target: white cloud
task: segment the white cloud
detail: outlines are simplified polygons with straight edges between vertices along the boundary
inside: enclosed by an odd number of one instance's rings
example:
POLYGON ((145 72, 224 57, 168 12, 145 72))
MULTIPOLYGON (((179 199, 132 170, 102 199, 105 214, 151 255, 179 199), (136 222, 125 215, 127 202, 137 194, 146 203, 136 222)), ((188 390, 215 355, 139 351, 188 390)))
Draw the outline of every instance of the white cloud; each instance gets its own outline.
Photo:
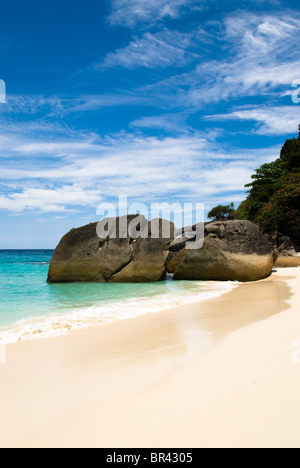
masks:
MULTIPOLYGON (((147 24, 148 27, 156 24, 167 18, 175 19, 181 16, 186 12, 193 12, 201 11, 205 6, 211 6, 214 10, 216 7, 217 0, 112 0, 112 12, 109 18, 109 22, 113 25, 121 25, 133 28, 139 24, 147 24)), ((239 5, 240 8, 249 7, 249 2, 255 5, 260 4, 266 5, 279 6, 282 0, 240 0, 239 5)))
POLYGON ((276 92, 278 97, 284 92, 283 87, 291 87, 293 81, 299 78, 300 62, 300 20, 298 14, 290 15, 286 14, 280 19, 274 14, 265 14, 259 15, 246 12, 240 12, 225 18, 224 24, 215 23, 215 45, 219 47, 222 52, 220 60, 202 59, 192 71, 170 77, 152 85, 145 86, 143 90, 144 96, 152 97, 158 101, 167 105, 181 106, 185 108, 200 108, 208 104, 247 96, 264 95, 276 92))
POLYGON ((124 25, 129 27, 133 27, 138 23, 144 23, 153 24, 165 18, 177 18, 184 7, 191 5, 201 6, 203 2, 202 0, 113 0, 112 3, 113 11, 109 18, 110 23, 114 25, 124 25))
POLYGON ((2 165, 1 178, 2 195, 0 199, 0 209, 16 212, 31 210, 46 212, 52 211, 58 213, 87 206, 92 209, 101 200, 117 199, 119 195, 124 194, 133 199, 148 202, 178 199, 184 202, 192 201, 217 203, 220 198, 228 197, 228 201, 244 198, 244 184, 248 182, 254 169, 263 163, 278 157, 279 148, 270 149, 235 151, 224 151, 215 143, 205 138, 202 134, 184 135, 176 137, 157 138, 123 134, 104 139, 92 140, 88 144, 79 140, 60 142, 57 146, 47 142, 32 143, 28 146, 18 144, 18 148, 27 160, 29 147, 32 153, 37 152, 46 163, 23 166, 15 163, 15 158, 10 159, 9 154, 15 155, 15 142, 12 138, 10 154, 7 148, 7 157, 2 165), (56 152, 60 146, 60 154, 58 159, 56 152))
POLYGON ((131 127, 145 128, 150 129, 156 129, 163 130, 171 132, 184 133, 188 131, 188 127, 185 120, 185 115, 181 113, 165 114, 156 116, 144 117, 136 120, 131 123, 131 127))
POLYGON ((40 95, 22 96, 24 95, 13 95, 9 94, 7 97, 7 104, 2 107, 2 113, 9 113, 16 114, 14 113, 27 114, 37 114, 41 112, 50 112, 55 108, 58 110, 62 108, 63 104, 63 100, 56 96, 51 97, 47 97, 40 95))
POLYGON ((22 212, 26 210, 35 210, 43 213, 54 212, 60 212, 71 211, 69 207, 95 205, 100 202, 101 198, 97 191, 85 189, 71 185, 53 189, 31 188, 24 189, 20 192, 11 193, 5 196, 0 196, 0 210, 7 210, 13 212, 22 212))
MULTIPOLYGON (((259 15, 248 12, 245 12, 229 16, 225 20, 225 33, 228 40, 235 42, 238 40, 242 49, 247 53, 261 52, 264 54, 269 50, 274 48, 278 43, 285 48, 287 41, 294 41, 293 34, 299 30, 300 22, 298 18, 287 14, 280 17, 276 15, 268 14, 259 15), (282 40, 286 41, 283 43, 282 40)), ((281 52, 278 49, 276 53, 281 52)))
POLYGON ((216 115, 207 117, 208 120, 230 120, 253 121, 257 122, 258 126, 256 130, 256 134, 271 135, 285 135, 295 133, 297 133, 299 122, 300 124, 300 106, 295 106, 267 107, 256 106, 252 108, 240 109, 227 114, 216 115))
POLYGON ((233 44, 236 50, 236 57, 230 64, 227 74, 224 68, 228 66, 227 62, 220 69, 221 73, 224 77, 227 83, 241 83, 248 89, 254 86, 270 84, 275 86, 279 84, 291 84, 291 81, 299 69, 299 54, 300 20, 294 16, 285 15, 279 18, 275 15, 263 15, 261 16, 249 13, 245 13, 242 15, 228 17, 225 23, 225 36, 228 41, 233 44), (236 71, 236 78, 234 75, 236 71))
POLYGON ((27 128, 27 132, 38 130, 45 132, 54 132, 58 133, 70 131, 66 124, 57 120, 58 117, 83 112, 98 111, 104 108, 131 105, 145 105, 149 101, 140 93, 127 91, 126 93, 119 92, 114 94, 113 93, 94 95, 82 95, 71 98, 55 96, 51 97, 47 97, 40 95, 23 96, 13 95, 8 95, 7 104, 1 108, 0 123, 0 129, 11 131, 13 130, 13 125, 4 119, 12 115, 14 118, 14 126, 17 132, 22 127, 27 128), (16 115, 26 115, 26 117, 35 120, 21 121, 16 121, 16 115))
POLYGON ((135 38, 129 45, 108 54, 100 68, 105 67, 116 67, 120 66, 131 69, 139 67, 153 68, 173 66, 183 67, 190 60, 191 52, 187 51, 192 44, 193 34, 185 34, 174 31, 165 30, 152 35, 150 32, 145 33, 142 38, 135 38))

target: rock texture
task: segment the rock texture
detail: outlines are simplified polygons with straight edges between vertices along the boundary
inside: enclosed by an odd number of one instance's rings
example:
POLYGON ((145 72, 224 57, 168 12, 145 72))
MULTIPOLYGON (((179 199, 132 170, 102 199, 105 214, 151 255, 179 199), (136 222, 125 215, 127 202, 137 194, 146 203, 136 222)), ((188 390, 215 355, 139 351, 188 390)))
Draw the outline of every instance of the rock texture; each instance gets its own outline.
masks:
POLYGON ((183 248, 183 249, 177 252, 170 252, 166 262, 167 272, 171 274, 174 274, 178 268, 181 262, 186 256, 188 252, 187 250, 183 248))
POLYGON ((193 226, 189 226, 175 230, 175 238, 170 247, 170 252, 166 262, 167 268, 167 273, 173 274, 176 272, 177 268, 181 262, 187 254, 185 248, 188 242, 196 242, 196 231, 201 234, 204 230, 204 223, 199 223, 193 226))
MULTIPOLYGON (((205 239, 203 248, 198 250, 185 250, 179 252, 181 257, 175 268, 174 280, 213 280, 228 281, 226 280, 245 282, 259 280, 268 277, 271 273, 278 256, 272 245, 265 238, 256 225, 248 221, 243 221, 231 220, 229 221, 216 222, 208 223, 205 227, 205 239)), ((172 260, 173 264, 176 263, 176 255, 172 260)))
POLYGON ((67 282, 153 282, 165 280, 166 272, 166 261, 169 251, 170 245, 174 238, 174 224, 159 219, 160 232, 157 238, 152 238, 150 234, 151 223, 142 216, 133 215, 123 218, 109 218, 103 221, 103 225, 110 225, 116 223, 117 231, 116 239, 108 229, 107 235, 97 236, 97 222, 77 229, 73 229, 63 237, 56 249, 50 264, 48 278, 48 283, 67 282), (145 234, 146 238, 141 238, 130 234, 130 227, 133 221, 137 225, 139 230, 145 234), (168 238, 162 238, 161 227, 169 224, 171 234, 168 238), (123 221, 123 227, 125 218, 126 238, 120 238, 119 221, 123 221), (141 221, 137 224, 137 219, 141 221))
POLYGON ((287 236, 285 236, 277 230, 270 231, 265 229, 267 228, 260 222, 259 227, 262 232, 267 240, 278 250, 279 256, 286 257, 292 257, 297 255, 297 251, 299 250, 299 246, 297 246, 293 242, 291 238, 287 236))

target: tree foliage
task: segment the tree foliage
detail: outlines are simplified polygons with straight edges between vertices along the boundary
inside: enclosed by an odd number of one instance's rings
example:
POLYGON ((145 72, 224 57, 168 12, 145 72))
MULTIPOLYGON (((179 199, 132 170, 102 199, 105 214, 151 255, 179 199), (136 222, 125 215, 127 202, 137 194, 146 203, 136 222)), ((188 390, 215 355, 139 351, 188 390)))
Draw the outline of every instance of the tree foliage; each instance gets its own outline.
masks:
POLYGON ((227 217, 235 212, 234 204, 232 203, 229 205, 223 206, 225 205, 220 205, 214 208, 209 212, 208 217, 211 219, 217 220, 221 220, 227 217))
POLYGON ((241 204, 236 213, 237 219, 247 219, 251 221, 263 223, 269 231, 275 230, 291 237, 296 244, 300 245, 300 135, 298 139, 287 140, 281 151, 280 158, 269 164, 265 164, 260 168, 256 172, 252 177, 252 182, 246 186, 249 190, 249 197, 241 204))
POLYGON ((290 172, 300 172, 300 132, 298 140, 294 138, 290 140, 287 140, 283 147, 281 151, 280 159, 285 163, 286 167, 286 169, 290 172))

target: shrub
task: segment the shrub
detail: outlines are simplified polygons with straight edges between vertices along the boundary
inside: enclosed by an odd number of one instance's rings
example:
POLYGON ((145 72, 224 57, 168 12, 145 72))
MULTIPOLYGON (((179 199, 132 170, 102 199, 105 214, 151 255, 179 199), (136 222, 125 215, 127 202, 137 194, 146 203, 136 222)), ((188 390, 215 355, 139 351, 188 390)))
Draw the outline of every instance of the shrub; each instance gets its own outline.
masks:
POLYGON ((209 212, 208 216, 210 219, 219 220, 226 218, 231 215, 235 212, 234 204, 232 202, 231 204, 226 206, 222 205, 220 205, 214 208, 209 212))

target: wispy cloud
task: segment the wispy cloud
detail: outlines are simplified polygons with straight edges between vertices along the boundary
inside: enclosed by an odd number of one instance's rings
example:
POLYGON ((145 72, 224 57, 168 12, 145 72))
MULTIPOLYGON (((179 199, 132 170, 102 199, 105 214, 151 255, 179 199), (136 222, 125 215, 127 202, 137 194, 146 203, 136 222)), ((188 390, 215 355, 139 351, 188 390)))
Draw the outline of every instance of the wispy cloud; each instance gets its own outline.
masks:
POLYGON ((257 134, 266 135, 284 135, 296 133, 300 120, 300 107, 295 105, 293 106, 267 107, 263 106, 256 106, 252 108, 240 109, 227 114, 216 115, 207 117, 208 120, 229 120, 252 121, 257 122, 257 127, 255 131, 257 134))
POLYGON ((59 97, 55 96, 31 95, 23 96, 25 95, 13 95, 9 94, 7 97, 7 102, 6 106, 1 108, 1 114, 27 114, 32 115, 37 114, 43 112, 43 113, 52 111, 55 107, 57 110, 63 107, 63 100, 59 97))
POLYGON ((170 66, 181 67, 185 66, 195 55, 191 49, 194 33, 182 33, 175 31, 170 31, 166 29, 154 34, 148 32, 144 34, 142 38, 136 38, 127 46, 110 53, 105 58, 103 63, 97 68, 109 67, 109 68, 121 66, 127 68, 133 69, 139 67, 153 68, 162 67, 162 68, 170 66))
POLYGON ((175 113, 173 114, 164 114, 155 116, 143 117, 134 121, 129 125, 132 127, 142 128, 149 129, 155 129, 164 130, 170 132, 177 132, 178 134, 187 132, 190 130, 186 122, 186 116, 182 113, 175 113))
POLYGON ((138 23, 144 23, 153 24, 166 18, 177 18, 184 7, 193 5, 194 7, 201 8, 204 1, 200 0, 124 0, 112 0, 112 12, 109 18, 110 23, 114 25, 122 25, 132 27, 138 23))
POLYGON ((275 159, 278 155, 278 148, 239 152, 232 150, 222 151, 217 143, 206 138, 201 134, 195 134, 161 138, 127 134, 104 138, 66 141, 55 144, 43 141, 20 144, 21 135, 17 144, 12 138, 6 150, 7 158, 3 160, 1 175, 1 185, 0 210, 19 212, 30 210, 45 212, 63 212, 88 207, 94 210, 101 199, 116 199, 119 194, 126 194, 131 198, 149 202, 169 198, 187 201, 205 201, 212 204, 226 195, 229 199, 242 200, 244 196, 244 186, 255 167, 263 161, 275 159), (16 164, 16 152, 25 157, 28 163, 25 168, 20 163, 16 164), (28 162, 28 153, 33 158, 39 154, 39 164, 28 162))
POLYGON ((79 207, 94 205, 100 202, 101 198, 99 192, 70 185, 61 187, 49 189, 39 188, 27 188, 19 192, 11 193, 6 196, 0 196, 0 210, 7 210, 13 212, 20 213, 29 210, 36 210, 42 213, 74 211, 71 207, 79 207))
POLYGON ((26 116, 28 126, 27 131, 36 129, 45 130, 55 130, 59 131, 68 128, 66 124, 56 118, 70 114, 79 114, 85 112, 90 112, 99 111, 110 107, 144 105, 150 101, 139 92, 135 91, 128 91, 125 93, 120 91, 114 93, 83 95, 70 97, 66 96, 65 97, 59 96, 48 97, 41 95, 30 95, 26 96, 10 95, 8 97, 7 104, 1 109, 0 122, 0 129, 11 124, 10 117, 14 117, 14 125, 15 127, 24 125, 24 121, 17 120, 17 117, 26 116))
POLYGON ((276 92, 278 97, 280 93, 279 88, 290 86, 294 79, 299 78, 300 62, 300 15, 284 15, 279 19, 276 15, 266 14, 259 15, 247 12, 238 12, 240 13, 227 16, 223 23, 214 23, 215 44, 223 51, 220 59, 213 59, 209 56, 205 58, 191 71, 175 75, 154 84, 144 87, 144 96, 159 96, 160 100, 187 108, 200 108, 209 103, 216 103, 231 99, 237 99, 247 96, 262 96, 276 92))
MULTIPOLYGON (((206 7, 216 8, 217 0, 128 0, 112 0, 112 11, 108 19, 111 25, 120 25, 132 28, 140 24, 145 25, 149 28, 162 21, 169 18, 174 19, 178 18, 186 13, 202 11, 206 7)), ((268 6, 278 7, 282 4, 281 0, 240 0, 238 4, 239 8, 248 7, 250 3, 255 7, 270 7, 268 6)))

